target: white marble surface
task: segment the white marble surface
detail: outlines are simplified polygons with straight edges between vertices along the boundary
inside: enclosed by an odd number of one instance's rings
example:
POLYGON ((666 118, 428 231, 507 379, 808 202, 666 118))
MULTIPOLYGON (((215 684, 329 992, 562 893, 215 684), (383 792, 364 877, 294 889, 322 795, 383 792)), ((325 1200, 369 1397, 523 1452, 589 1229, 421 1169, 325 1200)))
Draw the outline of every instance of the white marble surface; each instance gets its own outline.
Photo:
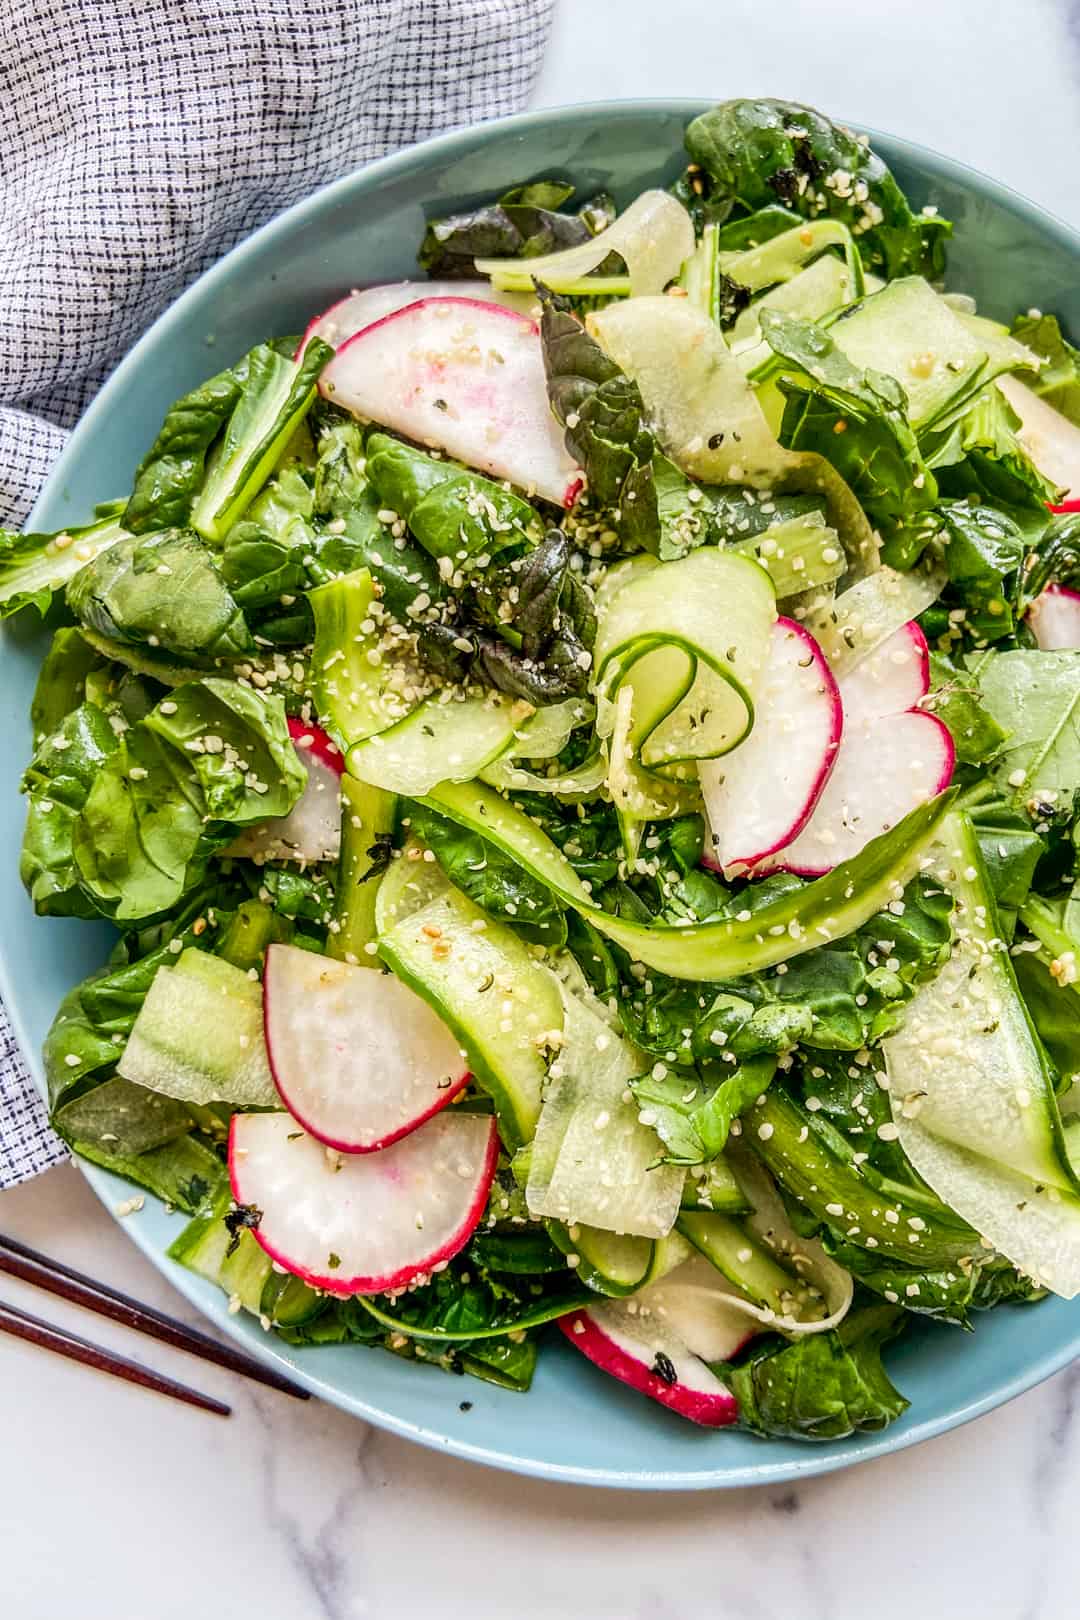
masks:
MULTIPOLYGON (((792 1490, 654 1497, 536 1484, 439 1457, 324 1408, 260 1391, 162 1350, 152 1359, 234 1402, 235 1417, 224 1424, 5 1340, 0 1341, 0 1616, 31 1620, 186 1620, 198 1614, 301 1620, 539 1619, 576 1612, 604 1620, 901 1620, 920 1614, 952 1620, 1052 1620, 1075 1612, 1080 1570, 1073 1483, 1080 1470, 1079 1367, 977 1423, 915 1450, 792 1490)), ((1042 0, 996 5, 985 0, 918 0, 887 8, 878 0, 564 0, 537 104, 625 95, 777 94, 806 99, 939 147, 995 173, 1067 217, 1080 220, 1080 24, 1071 36, 1068 9, 1042 0)), ((0 1197, 0 1226, 151 1301, 185 1314, 187 1307, 143 1260, 69 1167, 0 1197)), ((131 1337, 94 1319, 92 1335, 131 1350, 131 1337)), ((39 1311, 44 1299, 5 1281, 3 1295, 39 1311)), ((49 1300, 47 1315, 77 1321, 49 1300)))

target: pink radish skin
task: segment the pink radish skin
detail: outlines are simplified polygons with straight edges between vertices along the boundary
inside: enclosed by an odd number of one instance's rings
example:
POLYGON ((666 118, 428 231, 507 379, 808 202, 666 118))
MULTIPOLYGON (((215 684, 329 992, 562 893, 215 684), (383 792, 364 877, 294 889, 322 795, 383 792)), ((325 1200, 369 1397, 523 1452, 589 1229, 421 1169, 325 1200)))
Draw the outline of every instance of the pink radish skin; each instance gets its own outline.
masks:
POLYGON ((309 864, 337 860, 340 853, 340 781, 345 763, 341 753, 323 729, 289 717, 287 723, 298 757, 307 771, 308 779, 303 795, 287 816, 270 819, 243 832, 229 847, 228 853, 257 861, 284 860, 309 864))
POLYGON ((583 476, 564 449, 563 432, 549 407, 538 326, 522 315, 476 299, 447 297, 423 299, 376 321, 344 342, 323 372, 318 388, 332 402, 430 447, 438 448, 495 479, 504 479, 569 509, 583 488, 583 476))
POLYGON ((273 944, 267 949, 263 988, 264 1022, 271 1073, 284 1105, 309 1134, 344 1154, 374 1153, 409 1135, 443 1109, 468 1084, 469 1070, 454 1035, 421 998, 394 976, 319 955, 289 944, 273 944))
POLYGON ((704 1362, 674 1342, 657 1347, 629 1335, 604 1305, 575 1310, 557 1322, 566 1339, 593 1363, 622 1382, 698 1425, 715 1428, 729 1426, 738 1419, 738 1404, 728 1388, 715 1376, 704 1362), (653 1372, 658 1348, 667 1358, 676 1376, 673 1384, 653 1372))
POLYGON ((297 351, 298 358, 313 337, 318 337, 336 349, 359 331, 385 316, 424 299, 444 297, 466 298, 495 304, 524 313, 536 303, 535 295, 498 291, 489 281, 479 280, 405 281, 352 290, 311 321, 304 333, 297 351))
POLYGON ((712 842, 702 861, 709 868, 730 875, 745 873, 791 842, 808 822, 829 778, 841 740, 844 718, 838 687, 820 647, 807 630, 790 619, 781 618, 773 625, 768 659, 755 700, 755 722, 749 737, 729 755, 698 766, 712 842))
POLYGON ((1027 609, 1026 620, 1041 650, 1069 650, 1080 649, 1080 592, 1055 584, 1049 584, 1027 609))
POLYGON ((861 851, 873 839, 898 823, 907 813, 949 786, 955 763, 955 748, 949 731, 938 718, 917 709, 894 707, 916 693, 917 702, 928 688, 928 658, 924 661, 925 639, 917 627, 909 623, 841 678, 840 688, 845 714, 845 731, 832 773, 811 818, 796 840, 757 869, 759 873, 784 869, 805 877, 820 876, 861 851))
POLYGON ((380 1153, 339 1160, 314 1138, 298 1131, 290 1114, 234 1114, 229 1136, 229 1173, 234 1200, 261 1213, 252 1233, 265 1252, 281 1266, 314 1287, 340 1297, 399 1289, 429 1273, 460 1251, 480 1221, 494 1177, 500 1144, 493 1117, 455 1113, 434 1118, 420 1131, 380 1153))

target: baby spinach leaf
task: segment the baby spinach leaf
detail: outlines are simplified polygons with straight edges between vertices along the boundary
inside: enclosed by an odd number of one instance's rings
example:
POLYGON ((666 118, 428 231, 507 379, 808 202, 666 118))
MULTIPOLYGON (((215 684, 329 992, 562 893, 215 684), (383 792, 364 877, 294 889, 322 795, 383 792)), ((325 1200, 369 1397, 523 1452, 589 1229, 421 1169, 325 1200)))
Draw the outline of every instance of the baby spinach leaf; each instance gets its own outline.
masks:
POLYGON ((35 745, 45 736, 57 730, 66 716, 83 702, 87 695, 87 679, 91 672, 102 669, 104 661, 102 655, 86 641, 77 627, 63 626, 55 631, 39 671, 31 704, 31 720, 35 745))
POLYGON ((1025 567, 1018 611, 1023 612, 1030 603, 1051 582, 1075 589, 1080 586, 1080 512, 1054 515, 1032 547, 1030 563, 1025 567))
POLYGON ((1056 498, 1057 487, 1040 473, 1018 438, 1019 418, 999 388, 991 385, 961 405, 959 416, 946 415, 920 436, 920 447, 928 466, 932 468, 940 490, 947 496, 976 499, 1008 514, 1029 537, 1042 532, 1047 522, 1046 504, 1056 498))
POLYGON ((143 919, 170 907, 202 877, 211 853, 230 839, 232 828, 286 814, 302 793, 307 778, 289 737, 281 698, 262 698, 238 683, 209 678, 184 684, 127 732, 95 777, 72 833, 74 858, 83 888, 100 907, 122 920, 143 919))
POLYGON ((205 543, 192 530, 172 529, 147 535, 127 537, 93 560, 71 581, 67 593, 68 606, 81 623, 98 634, 119 643, 160 648, 174 657, 191 664, 243 655, 255 647, 242 612, 224 580, 217 562, 205 543))
POLYGON ((944 245, 952 227, 938 216, 916 216, 889 169, 868 144, 810 107, 774 99, 736 99, 719 104, 690 123, 684 140, 691 161, 698 166, 702 198, 714 211, 759 210, 779 202, 801 217, 817 217, 824 212, 850 226, 870 267, 882 269, 887 278, 912 272, 936 280, 944 271, 944 245))
POLYGON ((494 1276, 466 1254, 454 1260, 428 1284, 393 1298, 389 1296, 364 1296, 361 1303, 382 1326, 424 1339, 449 1343, 495 1337, 550 1321, 594 1296, 565 1269, 556 1273, 519 1276, 504 1272, 494 1276))
POLYGON ((959 501, 940 504, 937 512, 944 529, 944 560, 955 598, 963 605, 965 631, 981 643, 1008 635, 1014 627, 1012 606, 1019 570, 1026 551, 1024 537, 1011 518, 991 507, 959 501))
POLYGON ((1035 792, 1060 796, 1063 806, 1071 799, 1080 780, 1080 660, 1075 653, 1019 649, 1000 652, 982 664, 980 675, 987 710, 1008 735, 994 764, 994 776, 1004 793, 1027 799, 1035 792))
POLYGON ((410 807, 410 830, 430 848, 448 879, 481 909, 508 922, 524 939, 558 949, 567 941, 565 914, 545 886, 522 866, 479 837, 418 803, 410 807))
POLYGON ((947 726, 954 743, 959 764, 980 765, 992 759, 1005 739, 1005 732, 985 707, 977 673, 955 662, 945 653, 932 652, 930 656, 931 693, 920 705, 938 717, 947 726))
POLYGON ((755 1102, 771 1082, 777 1064, 772 1057, 750 1058, 725 1077, 688 1082, 685 1074, 668 1073, 658 1078, 653 1072, 630 1081, 630 1087, 648 1122, 652 1123, 666 1150, 657 1162, 688 1165, 706 1164, 719 1157, 727 1144, 732 1122, 755 1102))
POLYGON ((382 504, 402 517, 419 543, 435 558, 450 558, 456 565, 495 553, 536 533, 538 518, 529 503, 500 485, 452 462, 439 459, 382 433, 373 433, 367 441, 367 475, 382 504))
POLYGON ((57 730, 43 737, 23 778, 23 790, 29 794, 28 813, 20 857, 20 876, 38 914, 88 917, 97 914, 97 908, 82 891, 73 853, 73 829, 101 766, 117 750, 118 738, 104 710, 85 702, 64 717, 57 730))
POLYGON ((804 1336, 792 1345, 774 1339, 754 1346, 742 1364, 717 1368, 739 1403, 739 1425, 759 1435, 814 1441, 832 1440, 880 1430, 900 1416, 910 1404, 892 1385, 881 1360, 881 1347, 901 1331, 906 1321, 902 1310, 876 1305, 853 1311, 832 1332, 804 1336))

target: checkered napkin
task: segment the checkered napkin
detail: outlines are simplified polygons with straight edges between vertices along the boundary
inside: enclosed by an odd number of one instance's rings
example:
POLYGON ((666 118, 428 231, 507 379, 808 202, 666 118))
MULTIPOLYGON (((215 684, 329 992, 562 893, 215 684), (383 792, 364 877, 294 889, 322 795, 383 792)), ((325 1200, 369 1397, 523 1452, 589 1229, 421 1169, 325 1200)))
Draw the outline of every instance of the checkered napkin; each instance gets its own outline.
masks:
MULTIPOLYGON (((0 54, 0 102, 4 109, 0 170, 0 527, 22 524, 71 427, 117 360, 186 284, 253 229, 318 186, 368 160, 441 131, 516 111, 528 98, 546 44, 555 0, 258 0, 7 0, 0 54)), ((64 1155, 50 1132, 23 1060, 0 1007, 0 1190, 27 1178, 64 1155)))

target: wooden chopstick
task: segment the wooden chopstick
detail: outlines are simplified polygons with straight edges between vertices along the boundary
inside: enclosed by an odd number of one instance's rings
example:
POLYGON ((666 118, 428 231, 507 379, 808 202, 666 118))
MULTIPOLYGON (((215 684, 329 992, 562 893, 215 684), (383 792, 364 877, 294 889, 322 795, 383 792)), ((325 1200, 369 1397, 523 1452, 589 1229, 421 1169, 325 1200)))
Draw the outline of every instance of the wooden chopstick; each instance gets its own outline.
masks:
POLYGON ((161 1374, 139 1363, 119 1355, 0 1300, 0 1331, 82 1364, 219 1416, 231 1416, 231 1409, 228 1405, 161 1374))
POLYGON ((310 1393, 239 1349, 223 1345, 208 1335, 79 1272, 10 1237, 0 1234, 0 1273, 4 1273, 207 1361, 297 1398, 310 1399, 310 1393))

